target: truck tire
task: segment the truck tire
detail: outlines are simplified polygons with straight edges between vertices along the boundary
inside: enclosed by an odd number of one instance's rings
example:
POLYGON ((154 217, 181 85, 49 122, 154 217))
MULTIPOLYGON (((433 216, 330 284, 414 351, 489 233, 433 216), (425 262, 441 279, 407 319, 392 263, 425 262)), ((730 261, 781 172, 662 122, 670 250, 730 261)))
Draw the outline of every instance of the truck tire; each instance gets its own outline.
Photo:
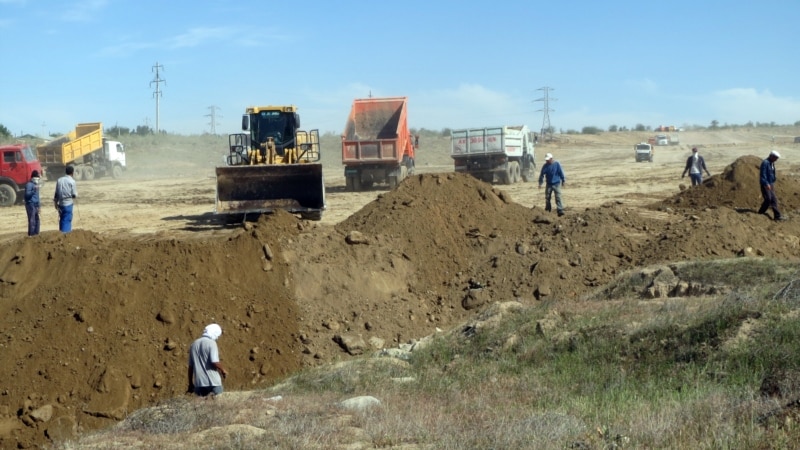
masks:
POLYGON ((118 179, 122 177, 122 167, 118 165, 114 165, 111 172, 112 176, 114 179, 118 179))
POLYGON ((83 167, 81 166, 74 166, 73 177, 76 180, 82 180, 83 178, 83 167))
POLYGON ((83 169, 83 179, 86 180, 93 180, 95 177, 95 172, 93 167, 89 166, 84 166, 83 169))
POLYGON ((0 184, 0 207, 8 207, 13 206, 16 202, 17 197, 15 189, 11 186, 7 184, 0 184))

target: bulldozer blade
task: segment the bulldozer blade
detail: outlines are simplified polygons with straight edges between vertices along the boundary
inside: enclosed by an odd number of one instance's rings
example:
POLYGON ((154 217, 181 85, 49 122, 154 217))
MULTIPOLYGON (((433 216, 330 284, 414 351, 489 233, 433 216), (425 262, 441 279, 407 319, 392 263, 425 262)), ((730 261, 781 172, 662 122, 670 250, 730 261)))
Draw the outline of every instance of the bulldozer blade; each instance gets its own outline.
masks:
POLYGON ((280 164, 276 165, 257 165, 216 167, 216 213, 225 214, 233 214, 263 212, 271 212, 279 208, 294 213, 315 213, 318 217, 325 208, 325 193, 321 164, 280 164))

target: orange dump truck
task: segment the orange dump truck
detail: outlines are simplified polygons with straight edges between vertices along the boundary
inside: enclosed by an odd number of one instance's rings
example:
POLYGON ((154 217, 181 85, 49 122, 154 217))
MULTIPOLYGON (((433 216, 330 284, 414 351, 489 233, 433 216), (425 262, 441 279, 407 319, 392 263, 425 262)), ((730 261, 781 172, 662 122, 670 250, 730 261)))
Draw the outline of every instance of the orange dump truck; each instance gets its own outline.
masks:
POLYGON ((342 162, 345 167, 346 187, 348 191, 360 191, 371 187, 375 184, 385 184, 392 188, 414 171, 415 150, 417 142, 408 129, 407 116, 407 97, 355 99, 342 138, 342 162))

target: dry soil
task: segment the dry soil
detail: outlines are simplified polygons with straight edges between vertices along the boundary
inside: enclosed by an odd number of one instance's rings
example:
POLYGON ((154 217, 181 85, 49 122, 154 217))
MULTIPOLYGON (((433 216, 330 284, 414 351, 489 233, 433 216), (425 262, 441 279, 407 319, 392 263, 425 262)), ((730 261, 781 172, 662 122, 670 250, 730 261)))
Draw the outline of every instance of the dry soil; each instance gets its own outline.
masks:
POLYGON ((0 448, 33 446, 112 424, 134 410, 186 391, 186 351, 207 323, 218 322, 225 331, 219 342, 223 362, 230 371, 225 390, 248 390, 263 387, 303 367, 322 364, 409 341, 457 325, 494 301, 575 301, 628 269, 661 262, 753 254, 792 260, 800 258, 800 180, 797 173, 800 147, 757 130, 681 133, 681 146, 657 147, 654 163, 635 163, 632 145, 648 136, 629 132, 565 138, 539 146, 537 160, 550 151, 566 170, 565 217, 543 211, 543 192, 533 182, 496 187, 455 172, 444 144, 418 150, 417 172, 392 191, 380 188, 360 193, 347 193, 337 148, 329 148, 325 163, 328 209, 320 222, 307 222, 283 212, 244 223, 230 223, 213 214, 214 188, 213 166, 223 158, 219 138, 210 145, 161 144, 158 140, 128 145, 130 169, 122 180, 79 181, 73 233, 59 234, 55 211, 48 205, 55 183, 45 184, 42 235, 28 239, 23 206, 0 210, 0 380, 0 448), (758 165, 772 148, 780 150, 778 196, 790 221, 777 223, 755 212, 759 204, 758 165), (692 146, 698 146, 713 176, 694 188, 680 176, 692 146))

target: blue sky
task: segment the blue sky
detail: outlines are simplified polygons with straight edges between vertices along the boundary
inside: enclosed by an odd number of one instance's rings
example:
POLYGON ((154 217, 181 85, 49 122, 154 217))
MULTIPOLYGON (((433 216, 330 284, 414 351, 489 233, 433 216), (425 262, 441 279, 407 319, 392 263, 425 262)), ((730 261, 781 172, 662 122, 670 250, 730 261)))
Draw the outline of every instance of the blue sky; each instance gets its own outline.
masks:
POLYGON ((465 1, 297 0, 293 1, 77 0, 0 0, 0 53, 5 64, 0 85, 0 122, 14 133, 67 133, 76 123, 101 121, 106 126, 156 126, 155 64, 163 66, 158 126, 171 133, 190 134, 209 132, 213 108, 217 133, 237 132, 243 110, 250 105, 296 104, 301 115, 303 128, 341 133, 354 97, 408 96, 410 127, 434 129, 523 124, 539 130, 543 121, 543 87, 551 87, 550 124, 559 131, 587 126, 683 125, 719 123, 771 122, 790 124, 800 120, 800 59, 797 52, 799 0, 747 2, 713 1, 545 1, 525 0, 465 1))

